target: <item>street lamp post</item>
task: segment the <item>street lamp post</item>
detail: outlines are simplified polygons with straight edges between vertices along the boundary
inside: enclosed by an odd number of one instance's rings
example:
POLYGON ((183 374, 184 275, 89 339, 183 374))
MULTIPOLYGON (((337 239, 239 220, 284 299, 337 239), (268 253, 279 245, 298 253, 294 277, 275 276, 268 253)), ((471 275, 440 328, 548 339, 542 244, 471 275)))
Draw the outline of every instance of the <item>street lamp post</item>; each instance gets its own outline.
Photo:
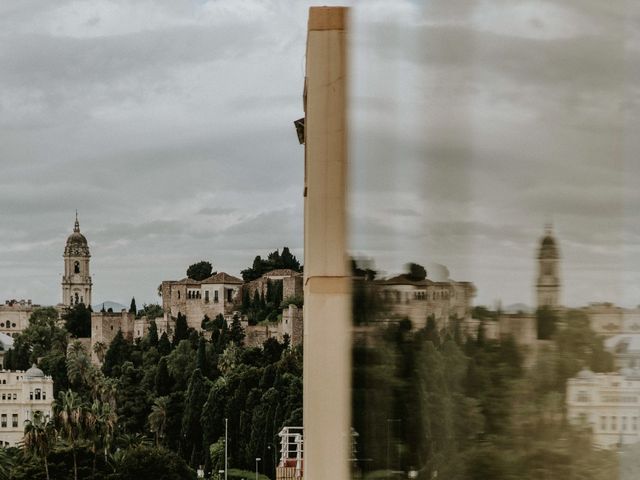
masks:
POLYGON ((225 463, 224 476, 225 480, 227 480, 228 472, 228 418, 225 418, 225 463))
POLYGON ((256 472, 255 470, 256 476, 256 480, 258 480, 258 465, 261 460, 261 458, 257 458, 255 459, 256 465, 256 472))

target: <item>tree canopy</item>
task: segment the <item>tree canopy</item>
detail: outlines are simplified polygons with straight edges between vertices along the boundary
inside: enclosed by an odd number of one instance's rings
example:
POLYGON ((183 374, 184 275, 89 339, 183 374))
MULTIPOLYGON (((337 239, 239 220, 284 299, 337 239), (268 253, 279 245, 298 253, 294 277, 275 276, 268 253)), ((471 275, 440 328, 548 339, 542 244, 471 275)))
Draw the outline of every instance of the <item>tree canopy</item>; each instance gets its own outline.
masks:
POLYGON ((199 281, 203 280, 209 277, 213 274, 213 269, 212 264, 208 261, 203 260, 193 264, 188 267, 186 273, 188 278, 199 281))
POLYGON ((263 274, 276 269, 290 269, 298 272, 302 271, 300 263, 294 255, 290 251, 288 247, 283 247, 282 253, 278 250, 269 253, 266 259, 263 259, 260 255, 256 256, 251 267, 248 268, 241 271, 242 277, 244 281, 249 281, 254 280, 262 276, 263 274))

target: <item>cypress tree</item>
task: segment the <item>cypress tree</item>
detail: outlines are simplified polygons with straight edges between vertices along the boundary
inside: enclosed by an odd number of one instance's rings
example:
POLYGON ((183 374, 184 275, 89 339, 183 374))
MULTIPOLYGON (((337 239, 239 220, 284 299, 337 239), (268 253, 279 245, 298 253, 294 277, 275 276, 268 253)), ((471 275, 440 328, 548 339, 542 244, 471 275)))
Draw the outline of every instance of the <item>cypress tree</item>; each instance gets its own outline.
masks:
POLYGON ((163 356, 168 355, 171 351, 171 345, 166 332, 163 332, 158 343, 158 352, 163 356))
POLYGON ((148 336, 148 340, 149 346, 156 347, 157 347, 159 342, 157 326, 155 321, 151 319, 149 326, 148 336))
POLYGON ((207 399, 209 388, 208 382, 204 377, 200 369, 196 368, 191 376, 188 386, 185 398, 185 406, 182 421, 180 449, 182 455, 191 465, 195 467, 203 463, 203 444, 202 440, 203 434, 202 429, 201 418, 204 405, 207 399))
POLYGON ((206 342, 204 337, 200 337, 198 344, 196 360, 196 368, 202 371, 206 371, 206 342))
POLYGON ((169 374, 167 366, 167 361, 165 355, 159 361, 155 379, 155 389, 157 396, 165 396, 170 394, 171 392, 172 381, 169 374))
POLYGON ((266 298, 266 302, 273 302, 274 300, 274 290, 273 285, 270 279, 267 279, 266 298))
POLYGON ((182 339, 187 339, 189 334, 188 330, 188 326, 186 316, 180 313, 179 312, 176 320, 174 336, 173 341, 173 346, 176 346, 182 339))
POLYGON ((129 313, 137 314, 137 308, 135 300, 135 297, 132 297, 132 299, 130 305, 129 313))
POLYGON ((240 319, 236 316, 234 316, 231 326, 230 333, 230 338, 232 342, 239 346, 243 345, 245 334, 240 322, 240 319))

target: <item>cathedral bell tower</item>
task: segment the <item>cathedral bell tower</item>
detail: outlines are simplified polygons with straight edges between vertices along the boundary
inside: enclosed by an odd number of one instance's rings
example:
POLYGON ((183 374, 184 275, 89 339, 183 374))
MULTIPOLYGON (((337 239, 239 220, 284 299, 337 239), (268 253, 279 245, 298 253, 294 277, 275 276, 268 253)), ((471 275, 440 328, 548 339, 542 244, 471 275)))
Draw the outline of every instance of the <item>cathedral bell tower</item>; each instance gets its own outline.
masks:
POLYGON ((538 308, 547 307, 554 309, 560 306, 560 292, 559 261, 560 259, 556 241, 552 234, 552 227, 547 224, 545 234, 541 241, 538 256, 538 274, 536 288, 538 308))
POLYGON ((72 306, 82 303, 89 307, 91 304, 91 296, 92 282, 89 267, 90 254, 88 244, 86 238, 80 232, 78 217, 76 211, 76 218, 73 233, 68 237, 63 255, 64 261, 64 275, 62 279, 62 303, 67 306, 72 306))

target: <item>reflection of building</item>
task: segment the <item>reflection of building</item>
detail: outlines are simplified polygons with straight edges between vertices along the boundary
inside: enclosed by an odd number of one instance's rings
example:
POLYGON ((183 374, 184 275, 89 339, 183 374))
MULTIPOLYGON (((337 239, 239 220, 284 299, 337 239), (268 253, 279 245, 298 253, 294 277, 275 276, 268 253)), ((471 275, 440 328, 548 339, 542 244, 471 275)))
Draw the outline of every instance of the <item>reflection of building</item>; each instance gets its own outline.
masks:
POLYGON ((594 445, 605 448, 613 448, 620 444, 630 444, 640 442, 640 369, 624 369, 619 373, 594 373, 588 370, 580 371, 575 378, 568 379, 566 396, 567 416, 571 423, 591 428, 593 435, 593 441, 594 445))
POLYGON ((604 339, 604 345, 606 350, 613 354, 615 362, 616 368, 631 368, 640 367, 640 334, 621 334, 604 339))
POLYGON ((24 429, 24 422, 31 419, 34 412, 39 411, 45 416, 52 416, 53 390, 53 381, 51 377, 47 376, 39 369, 34 366, 25 372, 19 371, 0 371, 0 444, 4 446, 15 446, 22 440, 24 429))
POLYGON ((210 319, 214 319, 218 314, 231 315, 238 307, 240 300, 239 290, 244 281, 227 273, 221 272, 201 281, 185 278, 178 281, 163 281, 161 287, 164 313, 176 318, 179 313, 186 315, 188 326, 197 330, 201 329, 201 322, 206 314, 210 319))
POLYGON ((79 222, 76 213, 76 219, 73 233, 68 237, 64 253, 64 274, 62 280, 62 304, 69 306, 83 303, 88 306, 91 305, 91 299, 92 281, 89 268, 90 253, 86 237, 80 231, 79 222))
POLYGON ((598 334, 604 336, 609 336, 621 334, 640 334, 640 308, 628 309, 616 306, 610 303, 592 303, 582 309, 588 316, 590 320, 591 328, 598 334))
POLYGON ((406 275, 399 275, 389 279, 375 281, 376 285, 379 289, 379 294, 394 316, 407 317, 412 321, 414 328, 419 329, 425 327, 428 316, 433 316, 439 328, 447 326, 450 319, 456 318, 461 320, 470 319, 473 298, 476 292, 475 286, 469 282, 458 282, 454 281, 440 282, 435 282, 428 279, 414 281, 406 275))

